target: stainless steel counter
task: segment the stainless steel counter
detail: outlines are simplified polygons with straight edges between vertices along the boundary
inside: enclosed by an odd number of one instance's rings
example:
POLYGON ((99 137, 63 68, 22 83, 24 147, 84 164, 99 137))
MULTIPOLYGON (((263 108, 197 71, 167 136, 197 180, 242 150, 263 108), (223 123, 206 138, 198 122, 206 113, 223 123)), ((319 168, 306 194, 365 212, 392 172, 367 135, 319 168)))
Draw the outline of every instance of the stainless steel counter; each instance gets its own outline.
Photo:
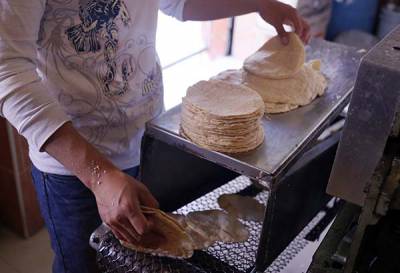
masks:
POLYGON ((326 94, 309 105, 287 113, 272 115, 263 118, 263 124, 265 131, 265 141, 259 148, 250 152, 232 155, 228 155, 204 149, 188 141, 179 135, 180 111, 179 105, 148 124, 147 133, 169 144, 180 147, 186 151, 194 154, 251 178, 267 182, 277 181, 285 172, 318 136, 324 129, 342 110, 350 98, 352 88, 354 84, 359 63, 363 52, 344 46, 317 39, 307 45, 307 59, 321 59, 323 72, 327 77, 329 82, 326 94))

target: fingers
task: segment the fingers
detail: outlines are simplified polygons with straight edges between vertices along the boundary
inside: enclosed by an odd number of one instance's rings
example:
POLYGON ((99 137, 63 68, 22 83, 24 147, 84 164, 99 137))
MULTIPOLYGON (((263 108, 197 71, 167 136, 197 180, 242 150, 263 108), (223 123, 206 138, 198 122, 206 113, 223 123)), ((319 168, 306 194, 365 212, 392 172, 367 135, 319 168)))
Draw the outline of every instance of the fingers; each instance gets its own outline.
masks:
POLYGON ((275 28, 277 32, 279 37, 280 37, 282 44, 287 45, 289 42, 289 36, 287 32, 285 30, 283 26, 283 24, 278 24, 273 26, 275 27, 275 28))
MULTIPOLYGON (((146 187, 142 184, 140 184, 139 192, 139 196, 138 196, 140 204, 141 205, 148 207, 154 208, 158 208, 159 206, 158 202, 157 201, 146 187)), ((131 220, 132 225, 140 224, 143 220, 143 218, 146 219, 146 227, 145 225, 146 230, 147 230, 151 229, 153 225, 153 221, 149 218, 145 218, 141 212, 139 209, 140 215, 136 215, 136 217, 132 217, 131 220)))
POLYGON ((109 221, 108 225, 111 229, 116 237, 121 240, 123 240, 127 242, 131 242, 140 241, 141 237, 146 231, 150 225, 147 220, 144 216, 139 209, 138 205, 133 207, 130 209, 123 209, 119 216, 114 217, 109 221))
POLYGON ((120 220, 119 221, 116 225, 123 234, 123 235, 129 239, 129 242, 140 241, 141 237, 136 231, 127 218, 124 218, 120 220))
POLYGON ((293 27, 294 31, 300 38, 304 43, 308 43, 308 42, 310 38, 310 27, 308 23, 300 16, 297 10, 291 7, 287 9, 286 13, 286 17, 284 20, 283 24, 289 25, 293 27))
POLYGON ((109 220, 107 224, 111 229, 116 237, 121 240, 128 242, 134 242, 140 241, 141 237, 146 231, 150 225, 147 220, 141 212, 137 203, 135 206, 128 208, 124 208, 120 211, 118 215, 113 217, 109 220))
POLYGON ((125 241, 126 242, 130 242, 128 237, 126 236, 125 236, 124 232, 121 231, 120 227, 119 227, 115 225, 108 224, 109 227, 113 233, 115 237, 119 240, 125 241))
MULTIPOLYGON (((292 26, 295 32, 305 44, 307 44, 311 36, 310 33, 310 27, 308 23, 302 18, 297 15, 295 16, 285 20, 284 23, 286 25, 292 26)), ((279 31, 278 34, 279 36, 279 31)))
POLYGON ((289 42, 289 36, 285 30, 283 25, 288 25, 293 27, 294 31, 301 39, 306 44, 310 38, 310 28, 308 24, 299 14, 297 10, 293 7, 289 5, 273 0, 269 0, 259 5, 259 13, 264 20, 274 26, 283 44, 287 45, 289 42))
POLYGON ((140 208, 139 200, 136 200, 136 201, 133 208, 127 213, 127 217, 131 225, 132 225, 139 235, 142 235, 148 230, 149 224, 147 220, 141 211, 140 208))
POLYGON ((140 237, 133 237, 129 231, 121 225, 116 224, 111 226, 110 227, 115 236, 120 240, 131 243, 136 242, 140 240, 140 237))
POLYGON ((103 183, 110 186, 108 189, 110 193, 104 196, 100 195, 96 196, 96 201, 98 205, 99 213, 104 222, 109 226, 117 238, 129 242, 138 241, 145 232, 150 229, 151 224, 143 214, 140 208, 141 205, 151 207, 158 207, 158 203, 144 185, 125 175, 121 178, 118 174, 117 178, 119 178, 121 183, 120 184, 114 183, 103 183))
POLYGON ((305 44, 307 44, 310 38, 310 27, 308 23, 301 17, 298 14, 295 10, 293 14, 284 21, 284 24, 289 25, 293 27, 295 32, 305 44))
POLYGON ((294 29, 296 34, 300 37, 302 38, 303 37, 304 25, 302 20, 295 9, 292 9, 289 13, 290 18, 289 19, 293 24, 294 29))

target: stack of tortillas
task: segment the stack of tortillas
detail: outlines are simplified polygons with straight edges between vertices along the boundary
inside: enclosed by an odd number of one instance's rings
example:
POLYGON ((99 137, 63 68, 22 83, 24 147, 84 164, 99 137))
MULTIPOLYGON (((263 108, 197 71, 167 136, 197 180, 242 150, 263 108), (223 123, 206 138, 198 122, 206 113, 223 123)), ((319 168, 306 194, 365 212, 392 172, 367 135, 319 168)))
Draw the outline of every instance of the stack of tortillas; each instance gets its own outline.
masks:
POLYGON ((283 45, 278 37, 274 37, 268 41, 255 53, 246 59, 242 69, 225 71, 213 78, 249 87, 259 93, 265 104, 265 111, 268 113, 279 113, 289 111, 301 106, 309 104, 318 96, 322 95, 326 89, 327 83, 324 76, 320 71, 320 60, 314 60, 305 64, 305 51, 303 43, 295 33, 290 33, 290 41, 288 45, 283 45))
POLYGON ((139 241, 130 243, 121 241, 122 245, 133 250, 158 256, 162 256, 176 258, 190 258, 193 254, 194 250, 199 250, 204 249, 219 241, 227 243, 236 242, 245 242, 249 237, 249 233, 244 225, 238 220, 219 210, 200 211, 192 212, 186 215, 174 214, 167 214, 157 209, 142 207, 142 211, 153 224, 149 232, 145 233, 139 241))
POLYGON ((258 93, 243 85, 239 85, 224 81, 214 80, 202 81, 194 85, 189 88, 186 95, 183 99, 181 118, 181 134, 193 142, 201 146, 211 150, 227 153, 235 153, 248 151, 253 149, 260 145, 264 139, 264 131, 261 125, 261 119, 264 114, 264 104, 262 99, 258 93))

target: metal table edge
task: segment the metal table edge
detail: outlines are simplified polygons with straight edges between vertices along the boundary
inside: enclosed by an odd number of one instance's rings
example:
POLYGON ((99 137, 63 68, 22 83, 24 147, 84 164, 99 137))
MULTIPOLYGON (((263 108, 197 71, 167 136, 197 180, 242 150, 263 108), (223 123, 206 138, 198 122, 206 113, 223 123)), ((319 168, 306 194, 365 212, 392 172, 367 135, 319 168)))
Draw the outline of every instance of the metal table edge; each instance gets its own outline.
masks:
POLYGON ((278 179, 284 174, 284 170, 289 168, 297 161, 304 151, 310 148, 314 142, 318 137, 327 127, 334 117, 338 116, 340 113, 349 102, 351 98, 352 90, 353 92, 354 87, 352 87, 345 96, 342 97, 339 103, 339 106, 331 111, 325 120, 322 120, 318 125, 317 123, 316 129, 311 132, 311 136, 303 141, 300 145, 303 148, 293 151, 293 154, 289 154, 285 160, 286 163, 274 169, 271 175, 272 178, 271 181, 280 180, 278 179))
MULTIPOLYGON (((193 143, 179 135, 170 132, 161 127, 154 124, 148 123, 146 127, 146 134, 147 134, 170 145, 171 145, 207 160, 233 171, 246 176, 252 179, 260 180, 268 183, 273 182, 274 178, 273 175, 261 169, 244 162, 235 159, 225 154, 213 151, 208 150, 197 145, 193 143), (179 137, 182 141, 182 142, 186 143, 186 147, 178 144, 170 138, 170 136, 179 137), (231 160, 230 164, 224 164, 223 161, 217 159, 231 160), (185 148, 190 146, 190 149, 185 148)), ((179 107, 179 105, 174 107, 175 108, 179 107)))

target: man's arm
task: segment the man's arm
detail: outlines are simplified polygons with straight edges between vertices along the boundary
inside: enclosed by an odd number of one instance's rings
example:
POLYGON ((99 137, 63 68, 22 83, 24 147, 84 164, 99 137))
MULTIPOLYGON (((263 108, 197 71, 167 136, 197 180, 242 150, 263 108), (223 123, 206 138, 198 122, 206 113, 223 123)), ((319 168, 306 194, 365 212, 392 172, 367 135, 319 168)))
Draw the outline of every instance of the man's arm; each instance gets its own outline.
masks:
POLYGON ((142 235, 148 227, 148 223, 146 219, 140 211, 140 205, 151 207, 157 207, 158 203, 143 184, 130 177, 119 170, 80 135, 73 127, 70 123, 66 123, 51 136, 44 145, 43 149, 72 172, 94 193, 101 218, 113 231, 118 238, 129 242, 138 239, 138 235, 142 235))
POLYGON ((309 39, 309 25, 300 17, 295 8, 275 0, 186 0, 183 11, 182 19, 199 21, 220 19, 254 12, 258 12, 264 20, 274 26, 285 45, 288 41, 288 36, 283 26, 284 24, 293 26, 294 30, 300 36, 303 41, 307 42, 309 39))
POLYGON ((30 146, 35 149, 44 150, 79 177, 82 182, 95 194, 100 214, 104 222, 108 224, 120 239, 131 241, 137 236, 134 230, 142 234, 148 224, 140 210, 140 204, 157 207, 157 203, 144 186, 119 170, 83 138, 79 134, 73 127, 58 103, 54 100, 46 89, 36 71, 36 44, 41 20, 46 4, 46 0, 0 0, 0 116, 4 116, 27 140, 30 146))

